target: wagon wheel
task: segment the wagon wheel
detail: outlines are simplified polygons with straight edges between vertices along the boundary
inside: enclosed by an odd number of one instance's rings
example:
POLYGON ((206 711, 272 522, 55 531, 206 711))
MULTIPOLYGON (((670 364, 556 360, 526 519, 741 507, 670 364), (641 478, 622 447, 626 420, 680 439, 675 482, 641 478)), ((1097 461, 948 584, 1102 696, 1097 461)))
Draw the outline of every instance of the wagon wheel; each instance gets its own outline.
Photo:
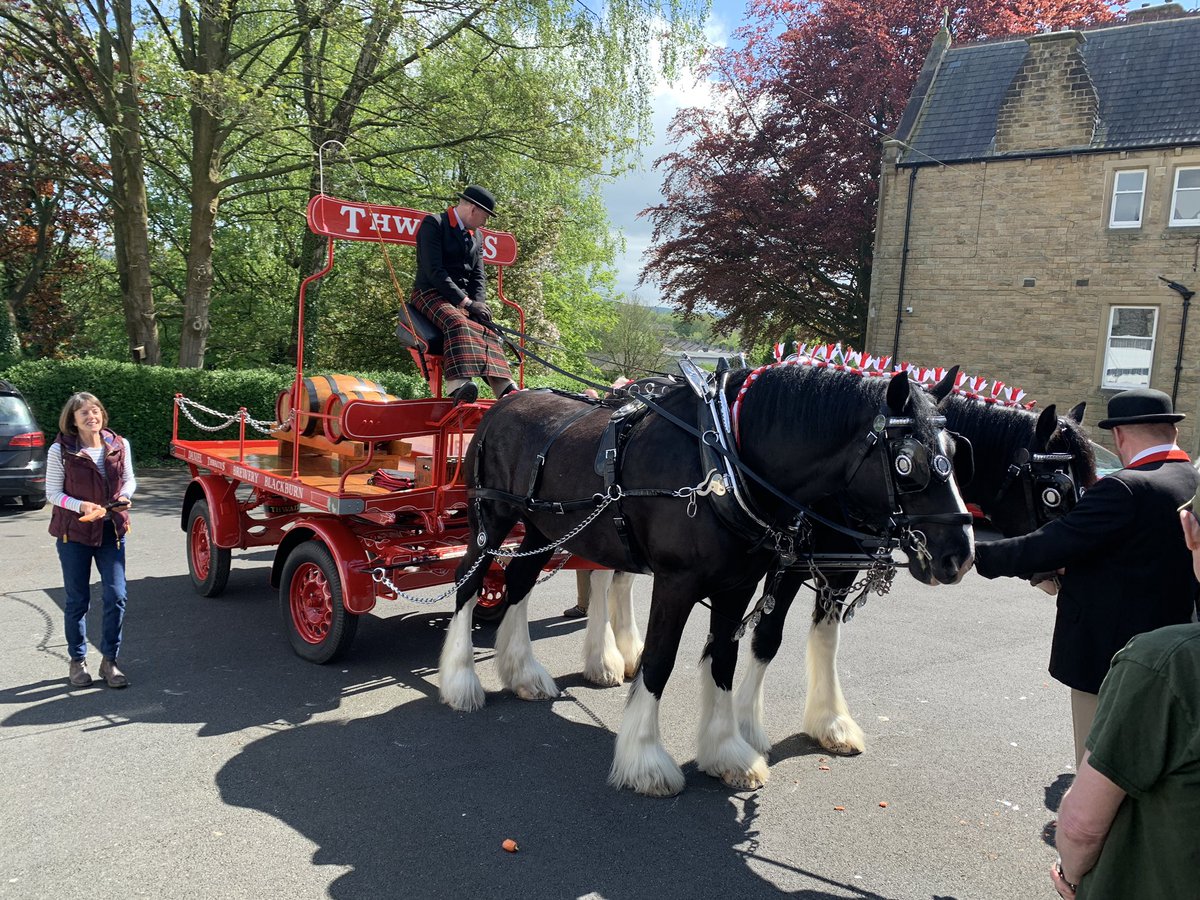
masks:
POLYGON ((231 549, 217 547, 213 535, 211 514, 206 500, 198 500, 190 509, 186 533, 188 570, 194 589, 201 596, 216 597, 224 591, 229 577, 231 560, 231 549))
POLYGON ((283 568, 279 596, 281 617, 293 649, 303 659, 320 664, 333 661, 348 650, 357 630, 358 616, 348 612, 343 603, 343 590, 336 565, 328 548, 318 541, 310 540, 298 546, 288 558, 283 568))
POLYGON ((484 582, 474 612, 474 622, 479 623, 496 623, 502 618, 504 609, 503 602, 506 596, 505 573, 503 567, 496 563, 492 563, 485 574, 484 582))

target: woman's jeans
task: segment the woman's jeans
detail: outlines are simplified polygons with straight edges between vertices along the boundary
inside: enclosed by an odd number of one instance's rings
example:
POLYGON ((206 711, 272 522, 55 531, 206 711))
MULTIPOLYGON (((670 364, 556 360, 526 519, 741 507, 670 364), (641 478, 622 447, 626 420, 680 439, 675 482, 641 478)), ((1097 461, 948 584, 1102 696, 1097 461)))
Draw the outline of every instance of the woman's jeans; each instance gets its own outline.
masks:
POLYGON ((104 657, 114 660, 119 653, 126 602, 125 555, 125 537, 118 543, 113 523, 106 521, 101 546, 93 547, 77 542, 55 541, 62 569, 66 596, 65 609, 65 633, 69 657, 73 660, 83 659, 87 654, 86 621, 90 600, 91 565, 94 560, 103 584, 103 629, 101 652, 104 657))

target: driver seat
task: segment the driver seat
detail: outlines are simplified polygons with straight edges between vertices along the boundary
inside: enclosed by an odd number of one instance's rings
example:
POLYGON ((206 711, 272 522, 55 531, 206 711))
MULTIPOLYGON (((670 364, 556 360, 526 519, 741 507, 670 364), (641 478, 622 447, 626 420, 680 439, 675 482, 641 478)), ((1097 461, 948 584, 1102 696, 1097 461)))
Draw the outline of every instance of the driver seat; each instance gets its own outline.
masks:
POLYGON ((444 338, 440 329, 410 303, 406 302, 397 314, 398 320, 396 335, 402 345, 409 350, 419 370, 430 386, 431 391, 435 397, 441 397, 441 363, 444 350, 444 338))

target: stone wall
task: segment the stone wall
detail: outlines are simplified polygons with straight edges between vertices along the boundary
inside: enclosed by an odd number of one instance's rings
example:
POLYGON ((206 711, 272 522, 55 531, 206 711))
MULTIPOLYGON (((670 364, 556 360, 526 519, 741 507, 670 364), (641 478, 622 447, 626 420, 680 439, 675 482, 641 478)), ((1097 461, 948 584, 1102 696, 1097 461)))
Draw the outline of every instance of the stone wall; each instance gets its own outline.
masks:
MULTIPOLYGON (((919 168, 914 187, 910 243, 899 335, 899 358, 925 365, 962 365, 965 371, 1021 386, 1043 406, 1055 401, 1063 411, 1082 399, 1089 402, 1085 425, 1101 419, 1112 390, 1100 390, 1101 367, 1111 307, 1118 305, 1152 306, 1159 310, 1150 385, 1171 394, 1180 339, 1183 298, 1156 278, 1161 275, 1197 292, 1186 335, 1176 407, 1190 417, 1181 424, 1181 444, 1197 459, 1200 453, 1200 239, 1200 227, 1167 227, 1175 169, 1200 164, 1200 147, 1139 152, 1092 153, 919 168), (1111 230, 1108 226, 1115 171, 1146 168, 1147 187, 1141 228, 1111 230)), ((871 353, 892 354, 895 339, 900 266, 910 169, 894 166, 894 146, 885 151, 866 346, 871 353)), ((1111 447, 1105 432, 1093 429, 1094 438, 1111 447)))

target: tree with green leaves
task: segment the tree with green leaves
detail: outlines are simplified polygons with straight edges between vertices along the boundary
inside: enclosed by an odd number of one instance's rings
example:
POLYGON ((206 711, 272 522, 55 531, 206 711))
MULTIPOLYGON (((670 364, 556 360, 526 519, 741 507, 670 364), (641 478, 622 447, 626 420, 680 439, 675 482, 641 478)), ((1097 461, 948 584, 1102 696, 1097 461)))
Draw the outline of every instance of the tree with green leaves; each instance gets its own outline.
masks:
POLYGON ((753 0, 741 47, 713 52, 705 69, 718 83, 720 102, 711 108, 682 110, 670 128, 680 147, 662 158, 664 202, 649 209, 654 241, 644 276, 661 282, 667 297, 687 315, 703 310, 720 313, 717 326, 726 333, 739 328, 748 342, 790 333, 808 339, 862 341, 870 285, 875 214, 882 140, 896 128, 933 37, 945 23, 962 40, 1099 23, 1113 18, 1106 0, 989 0, 947 11, 931 0, 753 0))
POLYGON ((160 346, 151 279, 151 243, 147 208, 139 70, 135 50, 137 35, 133 15, 133 0, 102 0, 98 3, 69 0, 29 0, 0 5, 0 46, 20 50, 63 78, 85 105, 89 116, 103 128, 103 153, 107 161, 107 179, 95 187, 109 203, 113 226, 113 246, 121 287, 130 355, 135 363, 159 364, 160 346))

